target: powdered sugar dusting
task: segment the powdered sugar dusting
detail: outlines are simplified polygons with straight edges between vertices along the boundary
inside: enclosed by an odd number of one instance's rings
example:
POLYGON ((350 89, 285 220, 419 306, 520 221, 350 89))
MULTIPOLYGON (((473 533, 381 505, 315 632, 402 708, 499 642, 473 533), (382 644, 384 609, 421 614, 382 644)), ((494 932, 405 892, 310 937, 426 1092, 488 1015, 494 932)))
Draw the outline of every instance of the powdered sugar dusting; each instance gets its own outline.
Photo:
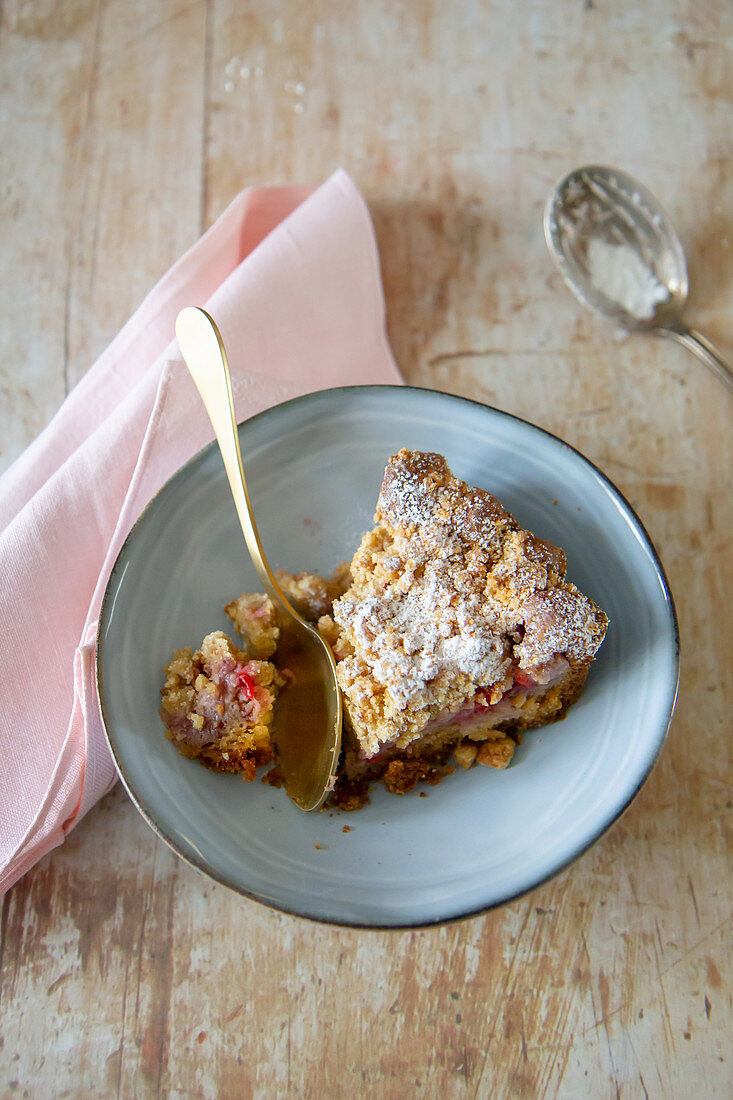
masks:
POLYGON ((454 605, 455 589, 444 563, 437 563, 437 567, 427 569, 420 584, 415 584, 404 594, 397 587, 388 586, 382 596, 352 601, 347 594, 334 608, 334 617, 340 625, 349 626, 359 652, 372 654, 371 669, 375 680, 384 686, 396 703, 401 707, 421 696, 426 703, 430 697, 428 686, 445 674, 463 673, 478 683, 492 683, 504 673, 509 662, 502 639, 485 619, 458 614, 454 605))
POLYGON ((523 641, 516 649, 517 655, 525 666, 550 661, 558 651, 572 659, 580 662, 588 659, 589 650, 595 651, 603 636, 599 636, 595 605, 572 585, 565 583, 539 595, 529 597, 525 606, 525 632, 523 641))
POLYGON ((438 504, 435 491, 438 476, 448 470, 444 457, 436 454, 417 454, 413 462, 390 463, 386 469, 378 505, 378 512, 389 515, 393 523, 410 524, 422 526, 429 524, 434 517, 438 504))
POLYGON ((523 530, 492 495, 454 478, 442 455, 402 450, 388 462, 376 510, 377 527, 365 537, 352 563, 353 585, 334 605, 333 615, 352 649, 339 664, 339 681, 346 696, 356 707, 377 709, 383 726, 401 728, 419 711, 444 704, 448 693, 472 695, 477 688, 501 684, 513 669, 541 666, 563 654, 575 662, 589 661, 602 641, 607 621, 602 612, 564 579, 565 561, 562 552, 523 530))
POLYGON ((669 289, 662 284, 653 271, 634 248, 627 244, 613 244, 596 235, 589 241, 588 258, 591 280, 598 290, 638 320, 648 320, 653 317, 658 305, 668 301, 670 297, 669 289))

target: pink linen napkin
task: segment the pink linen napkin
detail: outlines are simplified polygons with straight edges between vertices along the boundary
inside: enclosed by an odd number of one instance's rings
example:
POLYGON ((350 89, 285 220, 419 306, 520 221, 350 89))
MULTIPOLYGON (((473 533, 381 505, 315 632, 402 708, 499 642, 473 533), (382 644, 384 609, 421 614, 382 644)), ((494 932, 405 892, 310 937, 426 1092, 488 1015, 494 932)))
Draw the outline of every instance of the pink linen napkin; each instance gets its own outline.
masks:
POLYGON ((173 337, 175 316, 186 305, 203 305, 218 322, 228 353, 239 420, 292 396, 336 385, 401 381, 385 335, 384 306, 376 244, 366 205, 346 172, 338 171, 315 192, 293 187, 243 191, 211 228, 164 277, 69 396, 51 423, 0 479, 0 619, 5 687, 0 716, 0 896, 45 853, 51 850, 113 784, 117 776, 103 732, 95 684, 95 627, 107 578, 127 532, 148 501, 179 466, 214 436, 173 337))

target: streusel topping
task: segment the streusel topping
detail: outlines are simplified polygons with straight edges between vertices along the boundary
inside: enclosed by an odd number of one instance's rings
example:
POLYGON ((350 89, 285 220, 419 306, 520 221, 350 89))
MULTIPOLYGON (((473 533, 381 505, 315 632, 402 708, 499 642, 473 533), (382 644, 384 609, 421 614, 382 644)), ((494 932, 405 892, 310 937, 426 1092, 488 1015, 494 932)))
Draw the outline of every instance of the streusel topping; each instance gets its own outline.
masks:
POLYGON ((376 508, 376 528, 365 536, 352 564, 353 584, 334 605, 333 617, 343 633, 340 648, 346 654, 338 664, 339 680, 355 725, 368 727, 370 752, 386 740, 407 743, 431 717, 481 688, 502 682, 516 669, 536 669, 562 655, 575 664, 592 659, 608 625, 604 613, 565 579, 564 552, 526 532, 492 495, 454 477, 442 455, 402 450, 389 460, 376 508))

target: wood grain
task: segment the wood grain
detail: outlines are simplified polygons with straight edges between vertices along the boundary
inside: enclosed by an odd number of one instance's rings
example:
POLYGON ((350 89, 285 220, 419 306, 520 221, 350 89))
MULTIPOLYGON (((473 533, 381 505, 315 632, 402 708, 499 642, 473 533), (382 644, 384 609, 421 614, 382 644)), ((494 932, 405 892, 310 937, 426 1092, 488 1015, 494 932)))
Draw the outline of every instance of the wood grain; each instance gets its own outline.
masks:
POLYGON ((654 0, 636 7, 586 2, 435 2, 235 0, 4 0, 0 23, 1 270, 0 379, 3 468, 30 441, 159 276, 243 186, 293 181, 317 184, 340 164, 350 171, 370 204, 380 246, 391 343, 408 382, 478 398, 557 432, 599 464, 635 505, 661 553, 676 598, 684 656, 680 698, 669 740, 651 777, 620 823, 570 869, 523 900, 469 921, 413 933, 370 933, 310 924, 248 903, 194 873, 156 840, 119 787, 3 899, 0 950, 0 1097, 441 1097, 724 1097, 731 1094, 730 904, 730 401, 706 370, 676 346, 639 338, 621 341, 576 305, 549 264, 541 234, 541 207, 553 181, 575 164, 601 160, 637 174, 666 204, 688 248, 693 290, 689 316, 730 355, 731 249, 731 10, 723 1, 654 0))

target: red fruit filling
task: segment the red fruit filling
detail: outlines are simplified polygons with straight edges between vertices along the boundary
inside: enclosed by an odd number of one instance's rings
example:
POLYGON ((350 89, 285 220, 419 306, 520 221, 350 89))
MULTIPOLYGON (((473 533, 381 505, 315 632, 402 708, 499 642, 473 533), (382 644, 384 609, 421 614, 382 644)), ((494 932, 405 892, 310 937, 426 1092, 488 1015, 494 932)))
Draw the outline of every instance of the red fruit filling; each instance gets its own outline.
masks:
POLYGON ((256 684, 252 676, 244 670, 245 669, 241 667, 237 669, 237 679, 242 690, 248 699, 255 699, 255 694, 256 684))
MULTIPOLYGON (((516 717, 517 711, 515 700, 517 696, 530 697, 543 694, 555 683, 561 681, 570 666, 563 656, 557 656, 543 665, 534 666, 531 672, 514 667, 510 671, 509 686, 498 701, 490 703, 493 687, 482 688, 455 713, 437 717, 427 724, 423 732, 428 734, 450 724, 456 723, 460 725, 476 724, 476 719, 490 712, 496 725, 516 717)), ((365 758, 373 762, 390 755, 395 746, 387 746, 373 757, 365 758)))
POLYGON ((523 687, 528 688, 536 686, 536 680, 529 674, 520 669, 517 669, 514 674, 514 679, 516 683, 523 687))

